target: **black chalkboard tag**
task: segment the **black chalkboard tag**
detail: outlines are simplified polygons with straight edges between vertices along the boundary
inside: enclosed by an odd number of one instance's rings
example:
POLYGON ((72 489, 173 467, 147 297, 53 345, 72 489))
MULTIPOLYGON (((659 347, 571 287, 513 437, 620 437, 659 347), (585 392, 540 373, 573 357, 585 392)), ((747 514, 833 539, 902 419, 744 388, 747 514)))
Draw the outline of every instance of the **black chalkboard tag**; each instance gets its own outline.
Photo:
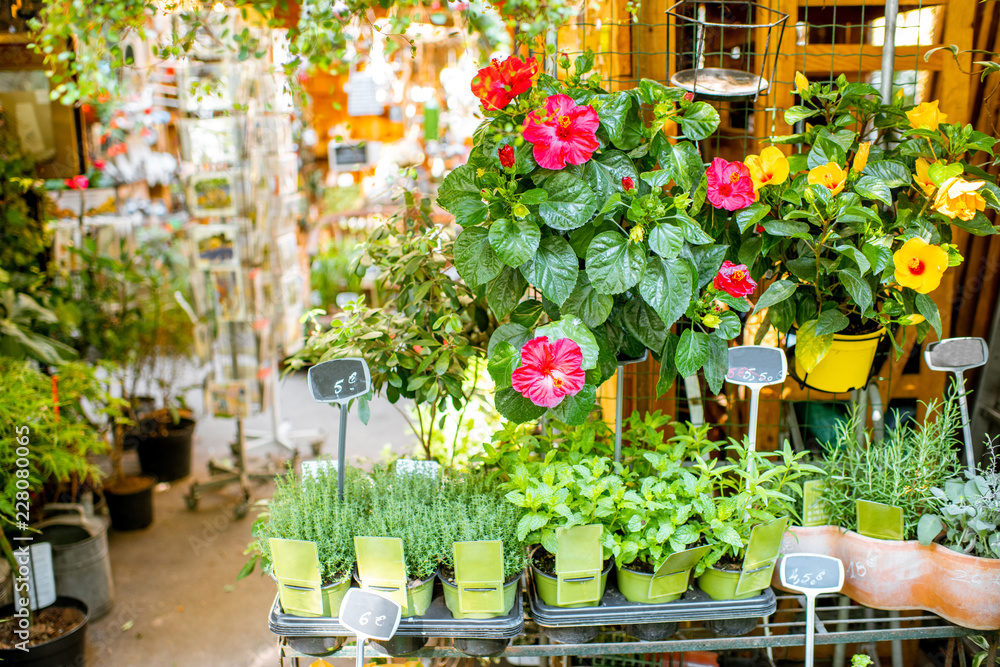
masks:
POLYGON ((364 639, 387 641, 393 637, 398 627, 401 617, 401 607, 397 602, 374 592, 357 588, 350 588, 342 601, 339 613, 339 623, 359 636, 359 643, 364 639))
POLYGON ((345 403, 351 399, 367 394, 371 384, 369 368, 363 358, 343 358, 326 361, 311 367, 308 372, 308 382, 312 396, 317 402, 332 403, 345 403))
POLYGON ((746 345, 748 346, 729 347, 728 352, 728 367, 726 378, 729 383, 755 387, 761 387, 769 385, 783 383, 787 372, 787 363, 785 355, 781 349, 762 345, 746 345))
POLYGON ((806 639, 804 664, 808 667, 812 667, 814 663, 815 624, 813 620, 815 616, 816 598, 819 594, 839 592, 844 584, 845 573, 842 561, 837 558, 819 554, 803 553, 785 555, 780 565, 779 574, 782 586, 790 590, 804 594, 807 603, 805 619, 806 639))

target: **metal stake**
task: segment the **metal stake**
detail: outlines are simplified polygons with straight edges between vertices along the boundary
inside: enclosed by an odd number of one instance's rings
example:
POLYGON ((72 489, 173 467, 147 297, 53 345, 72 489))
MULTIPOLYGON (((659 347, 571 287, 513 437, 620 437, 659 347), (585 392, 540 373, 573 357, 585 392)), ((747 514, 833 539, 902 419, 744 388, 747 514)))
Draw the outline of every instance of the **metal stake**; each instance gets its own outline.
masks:
POLYGON ((616 417, 614 460, 617 464, 621 462, 621 453, 622 431, 623 415, 624 365, 619 364, 616 373, 616 417))
MULTIPOLYGON (((345 478, 346 440, 347 420, 347 407, 345 403, 338 404, 340 412, 339 432, 338 441, 338 492, 340 500, 344 500, 345 478)), ((359 656, 360 654, 360 647, 364 642, 359 643, 359 656)))
POLYGON ((883 104, 890 104, 892 96, 892 87, 894 75, 895 42, 896 25, 899 6, 898 0, 885 0, 885 24, 882 55, 881 76, 881 91, 883 104))

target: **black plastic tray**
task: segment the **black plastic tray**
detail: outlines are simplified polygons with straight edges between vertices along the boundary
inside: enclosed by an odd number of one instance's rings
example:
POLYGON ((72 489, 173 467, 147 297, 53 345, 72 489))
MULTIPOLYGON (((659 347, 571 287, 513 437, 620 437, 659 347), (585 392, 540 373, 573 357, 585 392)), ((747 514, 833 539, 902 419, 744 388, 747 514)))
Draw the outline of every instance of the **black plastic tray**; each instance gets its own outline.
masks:
MULTIPOLYGON (((510 614, 490 619, 454 619, 444 602, 443 594, 436 595, 426 614, 421 617, 402 618, 395 636, 402 637, 441 637, 475 639, 507 639, 518 635, 523 631, 524 621, 522 598, 520 590, 510 614)), ((288 637, 316 637, 355 636, 352 632, 340 624, 338 618, 322 617, 301 617, 285 613, 280 607, 280 599, 276 596, 268 618, 269 628, 276 635, 288 637)))
POLYGON ((615 576, 613 571, 609 576, 605 594, 599 606, 579 608, 561 608, 545 604, 536 594, 533 577, 529 575, 528 584, 528 596, 532 619, 537 624, 544 627, 562 627, 664 623, 679 621, 698 621, 740 618, 755 618, 772 614, 776 609, 776 596, 769 587, 759 595, 743 600, 716 601, 696 587, 687 591, 681 599, 661 604, 647 604, 628 602, 618 590, 615 576))

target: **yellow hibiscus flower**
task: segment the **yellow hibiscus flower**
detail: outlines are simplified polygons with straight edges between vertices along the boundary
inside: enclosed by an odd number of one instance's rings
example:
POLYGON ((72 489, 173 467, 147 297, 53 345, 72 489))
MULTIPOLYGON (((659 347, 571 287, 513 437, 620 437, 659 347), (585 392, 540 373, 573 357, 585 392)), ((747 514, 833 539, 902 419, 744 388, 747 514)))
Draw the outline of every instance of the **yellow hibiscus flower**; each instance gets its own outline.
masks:
POLYGON ((933 131, 937 130, 940 123, 946 122, 948 116, 939 110, 939 100, 931 102, 925 102, 920 104, 905 114, 911 125, 916 129, 925 129, 933 131))
POLYGON ((755 191, 766 185, 777 185, 786 181, 789 174, 789 162, 779 148, 772 146, 763 149, 760 155, 748 155, 744 162, 745 166, 749 169, 755 191))
POLYGON ((853 164, 853 171, 856 173, 861 173, 867 164, 871 145, 871 142, 864 142, 859 145, 858 151, 855 156, 853 164))
POLYGON ((901 286, 911 288, 920 293, 926 294, 936 289, 939 285, 944 272, 948 267, 948 253, 938 246, 932 245, 920 238, 914 238, 906 241, 901 248, 892 255, 895 268, 895 279, 901 286))
POLYGON ((807 78, 800 72, 796 71, 794 77, 794 82, 796 87, 794 92, 800 95, 804 92, 808 90, 809 86, 809 82, 807 78))
POLYGON ((925 158, 917 158, 914 180, 926 196, 930 196, 937 187, 929 175, 929 168, 930 164, 925 158))
POLYGON ((811 185, 820 185, 828 189, 833 196, 843 191, 847 174, 839 165, 832 161, 824 165, 815 167, 808 172, 808 183, 811 185))
POLYGON ((985 200, 978 191, 986 184, 982 181, 974 182, 966 181, 960 177, 953 177, 944 182, 938 191, 933 203, 933 208, 951 219, 957 218, 967 221, 972 219, 977 212, 985 210, 985 200))

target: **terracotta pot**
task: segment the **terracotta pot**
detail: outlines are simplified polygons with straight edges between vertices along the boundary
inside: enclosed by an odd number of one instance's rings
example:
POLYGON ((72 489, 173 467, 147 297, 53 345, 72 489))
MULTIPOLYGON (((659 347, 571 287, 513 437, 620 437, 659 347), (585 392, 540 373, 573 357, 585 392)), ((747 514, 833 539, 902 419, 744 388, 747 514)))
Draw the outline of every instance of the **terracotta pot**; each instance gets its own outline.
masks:
MULTIPOLYGON (((981 558, 958 553, 935 543, 926 547, 915 541, 893 541, 870 538, 832 526, 814 527, 789 527, 782 544, 782 553, 817 553, 837 557, 845 564, 844 594, 863 605, 882 610, 924 610, 932 612, 960 626, 977 630, 1000 630, 1000 559, 981 558)), ((772 584, 780 588, 777 568, 772 584)))

